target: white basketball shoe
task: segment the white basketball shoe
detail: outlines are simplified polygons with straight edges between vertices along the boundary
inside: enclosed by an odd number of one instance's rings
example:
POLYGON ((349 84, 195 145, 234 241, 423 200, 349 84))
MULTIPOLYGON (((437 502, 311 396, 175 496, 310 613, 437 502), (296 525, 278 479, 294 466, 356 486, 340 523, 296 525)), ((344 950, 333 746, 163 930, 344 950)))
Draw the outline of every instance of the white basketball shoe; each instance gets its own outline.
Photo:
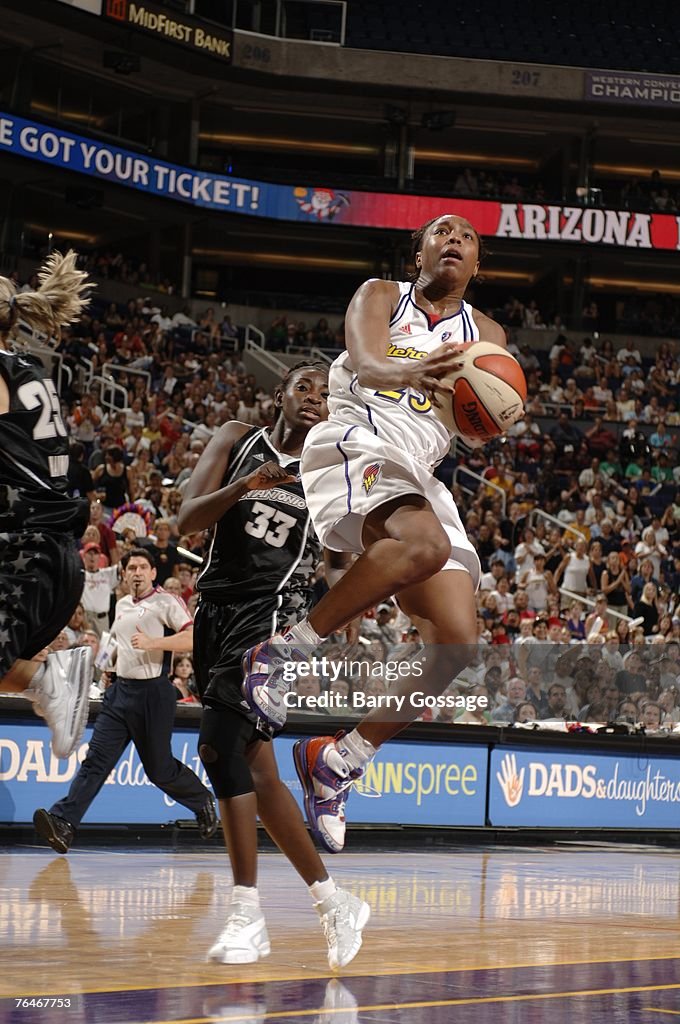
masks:
POLYGON ((23 694, 35 703, 35 712, 45 719, 52 733, 52 750, 58 758, 67 758, 76 748, 84 732, 89 710, 89 692, 92 681, 92 649, 86 646, 50 653, 29 687, 23 694))
POLYGON ((339 887, 332 896, 316 905, 328 946, 328 958, 329 966, 334 969, 346 966, 354 959, 362 945, 362 931, 370 918, 370 908, 368 904, 339 887))
POLYGON ((271 948, 264 917, 260 907, 249 903, 236 902, 231 904, 228 918, 224 929, 208 952, 208 959, 227 964, 253 963, 259 959, 268 956, 271 948))

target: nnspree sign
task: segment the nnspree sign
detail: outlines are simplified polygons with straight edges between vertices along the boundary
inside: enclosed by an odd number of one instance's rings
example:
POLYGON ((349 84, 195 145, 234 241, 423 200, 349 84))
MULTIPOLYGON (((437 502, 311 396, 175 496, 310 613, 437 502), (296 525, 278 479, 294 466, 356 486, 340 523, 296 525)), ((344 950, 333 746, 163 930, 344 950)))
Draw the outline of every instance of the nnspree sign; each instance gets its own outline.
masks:
POLYGON ((489 821, 495 826, 591 827, 631 829, 668 828, 677 829, 680 810, 680 760, 672 757, 642 757, 638 755, 614 755, 577 751, 564 754, 542 749, 496 747, 492 752, 489 777, 489 821))
MULTIPOLYGON (((487 782, 487 748, 481 745, 396 742, 384 746, 352 796, 352 821, 360 823, 450 826, 484 825, 487 782)), ((88 727, 77 752, 62 761, 51 752, 48 729, 37 720, 26 724, 6 725, 0 741, 0 822, 30 822, 36 807, 47 807, 65 795, 87 751, 92 732, 88 727)), ((147 777, 135 747, 129 745, 87 813, 84 823, 159 824, 178 819, 192 818, 192 814, 152 785, 147 777)), ((176 728, 172 740, 173 755, 194 770, 206 785, 210 785, 196 751, 197 731, 176 728)), ((303 793, 295 772, 292 754, 294 738, 287 736, 277 739, 276 750, 281 777, 303 809, 303 793)))

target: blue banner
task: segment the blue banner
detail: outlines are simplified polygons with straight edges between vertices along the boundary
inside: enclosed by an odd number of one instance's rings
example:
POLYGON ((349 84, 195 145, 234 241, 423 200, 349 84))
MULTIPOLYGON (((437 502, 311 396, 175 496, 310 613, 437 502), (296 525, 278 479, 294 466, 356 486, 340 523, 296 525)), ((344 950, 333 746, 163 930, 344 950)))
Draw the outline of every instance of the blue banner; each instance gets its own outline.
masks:
POLYGON ((680 759, 671 756, 611 755, 593 752, 553 753, 545 749, 496 747, 492 752, 489 773, 489 821, 494 826, 575 828, 580 827, 635 829, 677 829, 680 812, 680 759))
MULTIPOLYGON (((360 823, 392 823, 416 825, 484 825, 487 778, 487 750, 485 746, 399 742, 387 744, 376 757, 358 791, 352 794, 349 820, 360 823)), ((48 730, 36 718, 35 722, 5 725, 0 742, 0 822, 30 822, 36 807, 48 807, 65 795, 85 755, 92 731, 89 727, 78 750, 67 760, 59 760, 51 753, 48 730)), ((174 802, 148 781, 134 746, 129 746, 89 810, 83 823, 161 824, 180 819, 192 819, 191 812, 174 802)), ((194 770, 205 784, 209 785, 196 751, 197 730, 177 729, 173 736, 173 755, 194 770)), ((285 736, 276 741, 275 750, 281 776, 302 809, 302 792, 292 761, 293 738, 285 736)))
POLYGON ((0 150, 157 196, 213 210, 288 221, 411 230, 451 208, 452 201, 457 214, 470 220, 482 235, 518 239, 597 244, 631 248, 680 249, 680 217, 660 213, 591 209, 579 207, 445 197, 339 190, 319 182, 317 186, 273 184, 212 174, 169 163, 0 111, 0 150))
POLYGON ((209 174, 159 160, 5 113, 0 113, 0 152, 4 151, 158 196, 170 198, 206 208, 275 218, 306 219, 295 199, 295 190, 292 186, 273 185, 209 174))

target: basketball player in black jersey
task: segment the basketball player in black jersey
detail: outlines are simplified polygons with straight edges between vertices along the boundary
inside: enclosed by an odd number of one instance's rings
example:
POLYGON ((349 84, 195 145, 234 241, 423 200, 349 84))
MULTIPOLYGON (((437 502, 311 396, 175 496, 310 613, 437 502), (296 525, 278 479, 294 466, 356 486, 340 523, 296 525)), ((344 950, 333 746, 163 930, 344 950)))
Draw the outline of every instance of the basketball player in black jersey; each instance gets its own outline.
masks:
POLYGON ((311 603, 311 575, 322 553, 311 524, 298 472, 303 440, 311 427, 327 417, 328 371, 324 365, 302 363, 293 367, 274 394, 278 417, 271 432, 234 421, 224 425, 203 453, 189 481, 178 521, 182 533, 215 526, 207 562, 196 583, 200 596, 194 627, 194 666, 204 708, 198 751, 219 802, 222 824, 234 878, 234 888, 226 926, 210 950, 209 958, 225 963, 253 962, 269 953, 270 945, 256 887, 257 861, 257 816, 309 887, 327 939, 329 964, 333 968, 349 964, 361 946, 361 933, 370 912, 367 904, 337 887, 327 873, 308 834, 293 796, 279 778, 268 727, 249 710, 241 695, 241 659, 244 649, 279 626, 297 622, 306 615, 311 603))
POLYGON ((59 399, 53 381, 46 376, 41 362, 22 350, 19 340, 20 323, 57 339, 62 325, 76 321, 86 304, 87 276, 75 268, 76 254, 70 251, 66 256, 51 254, 38 276, 38 291, 17 293, 13 282, 0 276, 0 692, 21 692, 34 701, 36 710, 50 725, 54 754, 69 757, 81 737, 87 717, 92 651, 86 647, 43 655, 45 650, 68 622, 79 602, 85 578, 76 543, 90 520, 88 501, 69 497, 67 489, 68 455, 67 432, 61 417, 59 399))

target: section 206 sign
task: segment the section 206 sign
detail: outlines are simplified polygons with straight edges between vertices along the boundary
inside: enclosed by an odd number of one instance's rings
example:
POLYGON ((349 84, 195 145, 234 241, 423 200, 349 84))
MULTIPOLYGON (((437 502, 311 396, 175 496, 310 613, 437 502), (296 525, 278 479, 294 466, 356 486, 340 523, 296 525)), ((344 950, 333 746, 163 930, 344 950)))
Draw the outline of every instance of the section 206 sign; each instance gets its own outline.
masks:
POLYGON ((673 757, 643 757, 639 755, 612 755, 580 751, 563 754, 541 749, 496 747, 492 752, 489 775, 489 821, 494 826, 619 828, 624 829, 677 829, 680 815, 680 760, 673 757))

